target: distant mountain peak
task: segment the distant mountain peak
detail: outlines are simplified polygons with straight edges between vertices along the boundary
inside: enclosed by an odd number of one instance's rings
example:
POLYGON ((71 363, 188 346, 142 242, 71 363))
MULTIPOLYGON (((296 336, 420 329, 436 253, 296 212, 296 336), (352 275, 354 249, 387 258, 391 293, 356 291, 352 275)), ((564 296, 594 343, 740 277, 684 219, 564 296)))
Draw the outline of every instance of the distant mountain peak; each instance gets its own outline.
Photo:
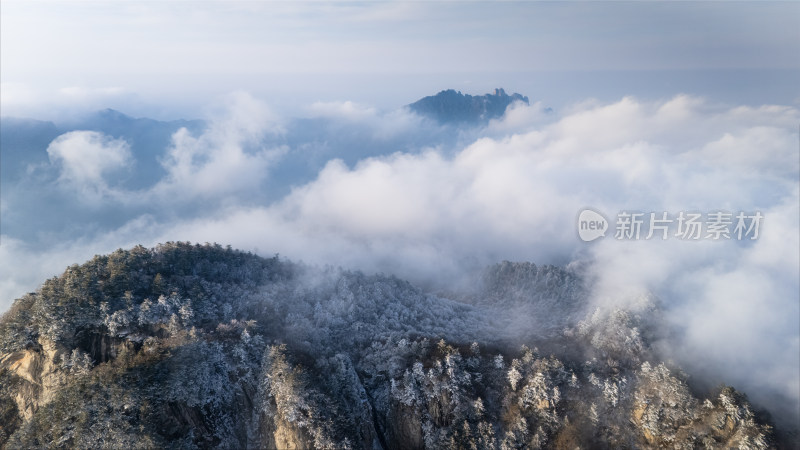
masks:
POLYGON ((135 120, 134 118, 120 111, 110 108, 106 108, 95 112, 89 119, 112 121, 126 121, 135 120))
POLYGON ((462 93, 453 89, 444 90, 433 96, 428 96, 408 105, 411 110, 419 114, 431 117, 442 123, 464 123, 487 122, 493 118, 501 117, 509 105, 517 101, 529 104, 529 97, 516 93, 508 95, 503 88, 496 88, 493 93, 476 96, 462 93))

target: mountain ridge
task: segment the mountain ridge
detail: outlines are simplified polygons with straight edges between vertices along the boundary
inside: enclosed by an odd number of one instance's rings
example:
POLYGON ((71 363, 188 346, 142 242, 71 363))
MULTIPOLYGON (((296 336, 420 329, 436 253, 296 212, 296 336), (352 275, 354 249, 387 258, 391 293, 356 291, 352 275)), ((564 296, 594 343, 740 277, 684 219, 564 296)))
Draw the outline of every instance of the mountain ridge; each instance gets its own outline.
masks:
POLYGON ((282 448, 497 448, 652 447, 681 444, 765 448, 774 445, 770 426, 749 405, 744 395, 726 386, 703 398, 694 397, 679 371, 657 360, 638 327, 646 325, 627 311, 588 311, 584 320, 570 320, 562 341, 574 347, 576 357, 540 354, 535 339, 513 342, 499 331, 506 329, 505 305, 560 299, 559 285, 563 285, 565 297, 580 301, 570 275, 555 267, 503 262, 487 271, 475 305, 426 293, 395 277, 304 266, 277 257, 265 258, 217 245, 177 243, 115 251, 70 268, 19 300, 0 319, 0 447, 17 448, 48 446, 72 447, 181 448, 235 447, 282 448), (547 286, 547 292, 529 296, 541 286, 547 286))

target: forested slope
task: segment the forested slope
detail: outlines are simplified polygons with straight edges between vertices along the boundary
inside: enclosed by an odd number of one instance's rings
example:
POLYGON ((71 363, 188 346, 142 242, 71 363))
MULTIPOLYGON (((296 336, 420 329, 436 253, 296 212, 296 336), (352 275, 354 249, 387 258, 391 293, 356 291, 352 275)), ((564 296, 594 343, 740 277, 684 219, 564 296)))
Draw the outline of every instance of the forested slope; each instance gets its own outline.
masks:
POLYGON ((650 347, 649 318, 632 311, 591 309, 586 302, 586 288, 578 275, 563 268, 509 262, 488 268, 469 292, 432 295, 394 277, 303 266, 277 257, 267 259, 215 245, 169 243, 150 249, 120 250, 73 267, 17 301, 0 321, 0 445, 6 448, 153 448, 504 448, 766 448, 774 445, 771 428, 753 411, 743 394, 724 386, 707 395, 692 393, 682 372, 659 361, 650 347))

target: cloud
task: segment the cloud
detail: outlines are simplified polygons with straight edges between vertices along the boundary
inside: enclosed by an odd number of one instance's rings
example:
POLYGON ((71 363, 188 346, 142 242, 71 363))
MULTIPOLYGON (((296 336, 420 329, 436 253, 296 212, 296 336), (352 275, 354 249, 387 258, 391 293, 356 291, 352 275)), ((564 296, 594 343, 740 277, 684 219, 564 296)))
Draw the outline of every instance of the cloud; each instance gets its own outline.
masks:
POLYGON ((502 259, 563 263, 573 260, 588 261, 597 284, 593 299, 599 307, 635 307, 644 293, 653 292, 664 302, 668 318, 684 331, 672 346, 674 359, 694 368, 711 361, 714 375, 747 390, 757 402, 781 392, 792 406, 798 401, 798 295, 798 197, 795 125, 800 117, 796 109, 784 107, 724 108, 695 97, 679 96, 663 102, 643 102, 630 97, 611 104, 586 103, 557 119, 541 123, 538 114, 529 114, 527 124, 517 111, 491 126, 489 131, 511 130, 501 137, 479 139, 452 156, 433 150, 368 158, 351 168, 336 160, 329 162, 314 181, 297 188, 283 200, 270 206, 231 209, 210 217, 178 224, 163 237, 220 241, 268 253, 275 252, 312 262, 341 264, 370 271, 392 272, 425 283, 450 283, 471 270, 502 259), (577 213, 590 205, 612 218, 621 210, 668 212, 673 216, 681 211, 761 211, 765 217, 760 239, 751 242, 702 240, 696 243, 678 240, 616 241, 611 230, 608 237, 590 245, 579 241, 575 228, 577 213))
POLYGON ((197 137, 184 128, 173 134, 171 144, 161 162, 167 173, 165 177, 150 189, 142 193, 133 193, 128 196, 128 201, 142 203, 153 202, 161 205, 192 204, 196 201, 223 200, 232 196, 252 195, 257 198, 274 162, 280 159, 287 151, 286 147, 264 145, 264 137, 271 135, 278 135, 284 132, 283 124, 263 103, 242 91, 226 96, 212 114, 207 128, 197 137))
POLYGON ((308 108, 313 117, 323 117, 352 120, 358 120, 368 118, 375 116, 377 112, 375 108, 350 101, 342 102, 315 102, 308 108))
POLYGON ((0 82, 0 88, 3 92, 2 105, 3 116, 28 117, 35 117, 39 119, 62 121, 68 121, 104 108, 125 108, 129 111, 141 106, 138 96, 128 89, 116 86, 96 87, 88 87, 79 85, 67 86, 46 86, 23 81, 9 82, 0 82))
POLYGON ((59 181, 76 189, 88 200, 93 200, 100 196, 109 189, 107 176, 121 169, 130 167, 133 161, 128 143, 123 140, 115 139, 98 132, 90 131, 74 131, 63 134, 55 139, 47 148, 47 152, 52 163, 60 167, 60 174, 59 181))
POLYGON ((144 205, 155 205, 161 207, 196 201, 216 200, 246 192, 257 193, 269 175, 270 166, 287 152, 285 147, 264 144, 264 137, 283 134, 284 128, 279 119, 260 101, 245 93, 237 92, 222 98, 210 112, 207 129, 196 135, 183 127, 172 135, 171 144, 160 159, 166 175, 154 185, 142 190, 128 190, 118 186, 110 186, 107 176, 122 168, 128 168, 135 162, 127 142, 92 131, 73 131, 60 136, 51 143, 47 150, 51 161, 61 168, 60 181, 77 189, 92 201, 118 202, 131 207, 140 208, 144 205))
POLYGON ((95 255, 108 253, 118 248, 130 248, 141 243, 155 245, 153 238, 164 225, 156 223, 150 215, 143 215, 127 221, 123 226, 106 233, 93 233, 68 240, 61 240, 50 246, 44 251, 32 243, 5 235, 0 236, 0 271, 3 275, 0 279, 0 311, 6 311, 15 299, 27 292, 32 292, 48 278, 59 275, 70 265, 87 261, 95 255))
POLYGON ((256 190, 267 175, 270 163, 284 153, 286 149, 261 147, 261 140, 267 133, 281 133, 283 129, 278 120, 265 105, 246 93, 235 93, 225 99, 222 110, 217 112, 208 129, 196 137, 183 128, 173 135, 172 144, 162 162, 167 172, 165 179, 154 187, 151 193, 163 200, 217 197, 250 189, 256 190))
POLYGON ((414 133, 418 136, 428 136, 443 132, 438 124, 414 113, 406 108, 395 109, 390 111, 381 111, 371 106, 350 101, 341 102, 315 102, 308 107, 309 117, 327 120, 332 129, 349 133, 358 133, 372 140, 387 141, 403 136, 408 136, 414 133))
MULTIPOLYGON (((585 104, 566 116, 521 133, 513 132, 499 138, 481 138, 451 157, 436 150, 368 158, 351 168, 336 159, 328 163, 313 182, 298 187, 288 196, 272 206, 227 209, 218 215, 180 225, 182 230, 193 230, 198 240, 214 239, 200 231, 209 226, 246 247, 274 248, 288 255, 324 261, 351 245, 354 251, 342 251, 337 260, 349 264, 377 260, 394 262, 379 267, 387 270, 405 255, 438 255, 423 261, 406 261, 404 266, 430 268, 432 259, 456 268, 465 260, 477 265, 500 258, 548 261, 591 253, 576 237, 573 220, 578 211, 588 204, 611 214, 621 209, 679 210, 737 208, 749 211, 774 205, 782 198, 790 198, 792 181, 785 173, 798 170, 790 164, 765 164, 756 177, 740 163, 722 164, 701 152, 723 138, 728 146, 726 162, 754 155, 752 133, 760 134, 762 142, 770 141, 774 156, 790 155, 791 123, 799 116, 795 109, 767 107, 749 110, 716 108, 699 99, 680 96, 668 101, 648 103, 627 98, 612 104, 585 104), (249 223, 240 233, 239 221, 249 223)), ((606 240, 594 253, 624 254, 641 247, 643 255, 652 250, 645 243, 633 248, 606 240)), ((710 243, 699 243, 685 253, 703 249, 710 243)), ((653 274, 668 273, 656 267, 653 274)), ((638 275, 625 282, 636 283, 638 275)))
POLYGON ((548 109, 540 102, 536 102, 530 105, 517 101, 509 105, 502 117, 490 121, 487 131, 495 133, 528 132, 533 130, 555 119, 554 114, 548 112, 548 109))
POLYGON ((106 101, 110 98, 126 95, 128 91, 121 87, 112 87, 90 88, 79 86, 70 86, 58 89, 58 94, 64 97, 65 101, 72 104, 79 103, 92 103, 97 104, 106 101))
MULTIPOLYGON (((226 198, 223 203, 207 203, 178 220, 138 218, 117 235, 111 231, 90 248, 105 251, 135 242, 151 245, 168 240, 218 242, 268 255, 279 253, 295 260, 392 273, 426 285, 443 286, 458 282, 482 266, 505 259, 564 264, 574 261, 586 262, 595 285, 593 300, 598 307, 636 307, 642 295, 652 291, 663 304, 668 321, 681 332, 664 348, 679 362, 710 378, 716 377, 745 389, 753 400, 766 403, 778 394, 786 408, 794 408, 800 399, 797 387, 800 349, 797 299, 800 294, 798 246, 799 165, 796 152, 796 125, 800 120, 800 110, 784 106, 728 107, 684 94, 664 101, 642 101, 629 96, 613 103, 590 101, 572 106, 559 115, 542 115, 540 106, 520 106, 479 132, 484 135, 454 153, 424 146, 412 152, 384 152, 351 165, 333 158, 312 181, 295 187, 288 195, 272 203, 253 202, 280 152, 259 144, 261 137, 281 132, 281 122, 249 96, 235 96, 206 132, 196 137, 185 131, 176 134, 163 162, 168 175, 151 191, 157 209, 189 199, 226 198), (605 238, 586 244, 577 237, 577 213, 588 206, 604 214, 613 222, 619 211, 665 212, 759 211, 765 216, 758 241, 615 240, 613 228, 605 238)), ((333 121, 351 122, 377 133, 388 115, 345 103, 316 105, 316 112, 333 121)), ((86 241, 62 252, 40 255, 69 264, 86 241)), ((72 179, 97 181, 104 168, 71 175, 72 179)), ((345 156, 348 148, 334 149, 345 156)))

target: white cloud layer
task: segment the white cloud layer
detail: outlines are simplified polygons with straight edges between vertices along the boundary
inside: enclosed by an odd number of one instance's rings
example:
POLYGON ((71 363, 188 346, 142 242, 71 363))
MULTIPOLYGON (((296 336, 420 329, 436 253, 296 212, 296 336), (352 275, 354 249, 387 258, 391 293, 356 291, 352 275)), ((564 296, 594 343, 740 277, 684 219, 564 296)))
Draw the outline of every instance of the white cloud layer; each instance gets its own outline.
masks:
POLYGON ((129 146, 124 140, 114 139, 94 131, 72 131, 64 134, 56 138, 46 149, 51 162, 59 166, 61 170, 59 181, 77 189, 85 200, 95 200, 108 190, 107 175, 129 166, 133 161, 129 146))
MULTIPOLYGON (((780 392, 793 406, 800 398, 800 348, 798 310, 800 258, 797 134, 800 110, 785 106, 723 107, 695 97, 681 96, 649 103, 628 97, 609 104, 587 101, 556 117, 541 113, 541 105, 517 106, 502 120, 491 122, 481 138, 452 155, 432 149, 365 159, 352 168, 337 160, 330 161, 312 182, 298 187, 277 203, 254 206, 247 197, 268 175, 278 152, 258 147, 258 139, 266 133, 280 132, 279 121, 254 99, 240 94, 205 134, 197 137, 178 131, 163 161, 169 175, 145 195, 158 206, 166 207, 177 198, 200 198, 222 192, 231 200, 194 218, 173 222, 155 222, 144 215, 116 234, 109 233, 87 248, 100 252, 138 242, 149 244, 171 240, 216 242, 269 255, 277 252, 289 258, 392 273, 421 282, 451 282, 473 269, 504 259, 565 264, 574 260, 589 262, 598 282, 594 298, 598 305, 618 305, 643 292, 652 291, 664 302, 669 319, 683 328, 674 348, 674 358, 700 371, 700 361, 707 362, 721 378, 747 390, 755 401, 780 392), (612 235, 590 245, 579 241, 575 226, 579 210, 590 206, 612 218, 621 210, 677 213, 681 211, 759 211, 765 216, 758 241, 615 241, 612 235)), ((105 171, 125 166, 124 145, 82 133, 53 143, 51 155, 63 164, 62 178, 81 183, 101 183, 105 171), (100 163, 89 157, 110 148, 115 158, 100 163), (70 145, 80 138, 91 150, 76 150, 70 145)), ((348 121, 363 121, 375 130, 392 129, 393 114, 377 114, 368 107, 345 103, 314 105, 315 113, 348 121)), ((9 263, 22 248, 13 242, 3 250, 4 271, 35 271, 33 260, 14 268, 9 263)), ((82 242, 71 248, 39 256, 62 267, 74 261, 82 242)), ((142 193, 119 192, 120 197, 142 198, 142 193)))
POLYGON ((265 135, 280 133, 284 130, 278 119, 265 105, 246 93, 238 92, 227 97, 221 111, 216 112, 209 127, 199 136, 194 136, 184 128, 173 134, 171 145, 162 161, 163 166, 167 172, 167 176, 142 197, 148 202, 154 196, 164 203, 198 198, 215 198, 249 190, 258 190, 262 181, 266 178, 270 164, 286 150, 282 148, 264 148, 261 143, 265 135))

